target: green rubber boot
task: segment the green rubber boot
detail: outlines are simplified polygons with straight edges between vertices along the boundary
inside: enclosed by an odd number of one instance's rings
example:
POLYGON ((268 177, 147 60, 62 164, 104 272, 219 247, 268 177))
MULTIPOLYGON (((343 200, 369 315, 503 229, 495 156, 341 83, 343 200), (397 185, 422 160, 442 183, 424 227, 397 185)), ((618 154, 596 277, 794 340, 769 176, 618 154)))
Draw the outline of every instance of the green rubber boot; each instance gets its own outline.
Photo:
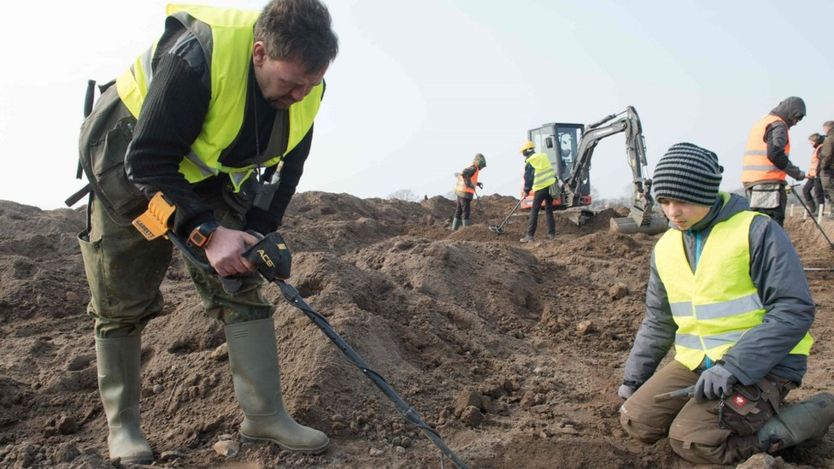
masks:
POLYGON ((140 366, 141 344, 140 335, 119 338, 95 338, 99 389, 109 428, 108 444, 110 460, 118 460, 122 463, 149 464, 153 462, 153 453, 140 427, 139 401, 140 397, 140 366))
POLYGON ((468 227, 472 225, 472 223, 470 219, 463 219, 462 222, 462 227, 468 227))
POLYGON ((255 440, 265 440, 273 442, 288 450, 312 453, 322 452, 329 444, 329 438, 320 431, 298 424, 286 411, 283 400, 277 356, 277 348, 272 318, 227 325, 225 329, 234 388, 239 403, 245 414, 240 431, 242 437, 255 440))
POLYGON ((450 228, 452 231, 456 231, 457 230, 461 227, 461 219, 459 218, 453 218, 453 220, 450 228))
POLYGON ((834 397, 831 393, 823 392, 805 400, 782 408, 778 414, 772 418, 758 431, 757 435, 764 450, 770 452, 777 451, 797 444, 810 439, 821 438, 826 432, 828 428, 834 421, 834 397))

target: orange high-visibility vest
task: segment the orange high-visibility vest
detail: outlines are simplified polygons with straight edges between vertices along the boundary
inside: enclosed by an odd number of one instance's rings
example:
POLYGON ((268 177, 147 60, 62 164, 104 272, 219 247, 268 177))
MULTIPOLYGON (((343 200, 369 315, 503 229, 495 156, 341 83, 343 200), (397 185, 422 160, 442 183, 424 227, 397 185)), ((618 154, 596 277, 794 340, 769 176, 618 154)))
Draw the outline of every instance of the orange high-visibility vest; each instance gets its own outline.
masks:
MULTIPOLYGON (((781 118, 775 115, 769 114, 757 122, 753 127, 750 132, 744 154, 742 173, 742 183, 752 183, 760 181, 784 181, 786 178, 786 173, 775 166, 767 157, 767 143, 765 140, 765 135, 769 125, 778 121, 785 123, 781 118)), ((784 150, 786 155, 789 155, 790 149, 790 138, 788 133, 787 142, 784 150)))
POLYGON ((816 177, 816 169, 819 163, 819 153, 822 145, 819 145, 813 149, 811 157, 811 161, 809 169, 807 173, 807 177, 816 177))
POLYGON ((457 184, 455 190, 457 194, 462 197, 466 197, 466 194, 469 194, 468 198, 472 198, 475 194, 475 190, 474 188, 477 184, 480 170, 478 167, 473 165, 475 169, 474 174, 470 177, 470 181, 473 187, 473 188, 468 187, 465 183, 464 177, 462 172, 458 175, 457 180, 457 184))

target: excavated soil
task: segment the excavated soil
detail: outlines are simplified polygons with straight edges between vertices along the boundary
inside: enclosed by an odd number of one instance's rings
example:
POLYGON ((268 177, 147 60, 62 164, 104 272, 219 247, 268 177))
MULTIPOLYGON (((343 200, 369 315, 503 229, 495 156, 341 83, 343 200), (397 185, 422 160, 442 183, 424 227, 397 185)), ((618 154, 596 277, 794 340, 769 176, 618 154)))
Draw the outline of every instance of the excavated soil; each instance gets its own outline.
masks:
MULTIPOLYGON (((526 213, 510 218, 501 237, 487 228, 502 221, 517 201, 511 197, 487 196, 473 207, 473 227, 452 233, 446 229, 455 204, 439 196, 416 203, 312 192, 297 195, 281 229, 295 255, 291 283, 441 436, 472 467, 497 468, 686 468, 663 440, 650 447, 627 439, 618 425, 616 389, 622 379, 622 366, 643 313, 643 297, 650 253, 657 236, 609 234, 609 219, 619 213, 608 208, 580 228, 559 216, 556 241, 542 239, 521 245, 526 213)), ((404 421, 392 405, 302 313, 285 303, 272 285, 265 291, 278 304, 275 320, 286 405, 300 422, 327 431, 332 444, 324 454, 313 456, 292 453, 270 444, 241 441, 237 432, 242 416, 234 398, 221 326, 205 317, 180 259, 175 259, 162 288, 167 302, 163 313, 149 324, 143 336, 142 425, 155 452, 157 466, 248 468, 266 467, 391 468, 441 467, 440 453, 421 433, 404 421), (239 454, 225 458, 212 448, 217 441, 240 443, 239 454)), ((83 211, 46 210, 0 201, 0 467, 107 468, 106 425, 97 390, 92 322, 84 310, 89 297, 75 234, 84 227, 83 211)), ((793 399, 834 388, 834 353, 830 340, 834 319, 833 272, 817 271, 807 273, 819 308, 813 330, 817 340, 803 387, 792 394, 793 399)), ((834 267, 832 249, 809 219, 791 218, 786 227, 806 265, 813 267, 834 267)), ((834 467, 834 435, 780 454, 790 467, 834 467)), ((834 238, 834 223, 824 223, 830 237, 834 238)))

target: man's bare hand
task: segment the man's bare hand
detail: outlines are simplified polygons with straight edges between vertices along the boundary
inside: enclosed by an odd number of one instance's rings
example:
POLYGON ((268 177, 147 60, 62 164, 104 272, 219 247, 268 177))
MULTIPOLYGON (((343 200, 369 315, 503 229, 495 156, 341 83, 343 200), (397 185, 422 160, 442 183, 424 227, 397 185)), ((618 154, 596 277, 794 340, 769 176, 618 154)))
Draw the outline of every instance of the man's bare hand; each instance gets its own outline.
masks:
POLYGON ((246 232, 222 227, 215 229, 209 242, 205 247, 205 254, 210 264, 220 276, 230 276, 236 274, 246 274, 254 271, 257 267, 246 259, 242 257, 242 253, 250 246, 259 242, 256 237, 246 232))

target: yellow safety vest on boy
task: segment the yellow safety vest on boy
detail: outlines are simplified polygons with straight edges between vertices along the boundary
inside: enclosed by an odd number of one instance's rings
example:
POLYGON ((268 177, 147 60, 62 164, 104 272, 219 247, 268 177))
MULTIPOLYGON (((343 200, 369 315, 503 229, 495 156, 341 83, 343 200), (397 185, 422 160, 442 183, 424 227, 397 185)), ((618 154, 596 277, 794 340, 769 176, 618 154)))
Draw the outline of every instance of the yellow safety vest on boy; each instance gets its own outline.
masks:
POLYGON ((534 179, 532 189, 534 192, 550 186, 556 183, 555 171, 549 159, 545 153, 535 153, 524 160, 534 168, 534 179))
MULTIPOLYGON (((750 264, 749 227, 754 218, 761 215, 755 212, 743 211, 715 225, 712 229, 700 255, 700 259, 693 274, 686 256, 682 231, 672 229, 668 230, 655 246, 655 261, 659 276, 666 290, 673 318, 678 327, 675 338, 676 360, 691 370, 697 368, 707 356, 711 361, 717 361, 749 330, 762 323, 765 313, 764 307, 749 273, 750 264)), ((808 355, 814 339, 807 333, 792 350, 790 354, 808 355)), ((729 200, 729 194, 721 193, 725 203, 729 200)))
MULTIPOLYGON (((263 160, 243 167, 226 167, 219 162, 222 151, 234 143, 243 123, 253 42, 253 28, 260 12, 199 6, 168 5, 165 13, 178 19, 192 31, 207 53, 207 62, 210 66, 211 94, 208 111, 201 132, 191 147, 191 151, 180 164, 180 171, 191 184, 227 172, 237 191, 257 166, 274 166, 301 141, 311 128, 319 108, 323 90, 323 84, 316 85, 302 101, 293 104, 289 109, 289 131, 285 153, 276 155, 264 155, 263 160)), ((116 84, 119 96, 134 117, 138 118, 152 79, 151 63, 157 43, 138 58, 126 73, 118 78, 116 84)))

